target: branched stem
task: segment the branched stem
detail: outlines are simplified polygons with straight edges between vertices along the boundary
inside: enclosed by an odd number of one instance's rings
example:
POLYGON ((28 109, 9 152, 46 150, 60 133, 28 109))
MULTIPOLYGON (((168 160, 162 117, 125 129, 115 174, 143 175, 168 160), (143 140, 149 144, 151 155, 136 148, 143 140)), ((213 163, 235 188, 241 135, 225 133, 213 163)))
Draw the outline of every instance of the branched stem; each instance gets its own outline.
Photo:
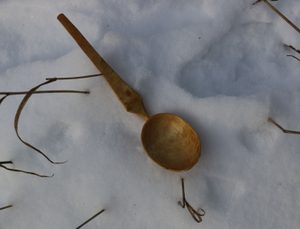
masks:
POLYGON ((284 133, 291 134, 295 134, 299 135, 300 133, 300 131, 289 130, 284 128, 276 122, 273 118, 269 117, 268 120, 269 122, 273 124, 278 128, 284 133))
MULTIPOLYGON (((24 140, 23 139, 20 135, 18 130, 19 124, 19 119, 23 109, 31 96, 34 94, 53 93, 76 93, 89 94, 89 91, 67 90, 51 90, 37 91, 39 88, 47 84, 60 80, 69 80, 84 79, 89 78, 96 77, 103 74, 91 74, 93 75, 89 75, 70 77, 63 77, 47 78, 46 81, 34 87, 28 91, 10 92, 0 92, 0 95, 4 95, 0 100, 0 104, 9 96, 14 95, 18 95, 25 94, 25 95, 20 104, 15 115, 14 124, 15 131, 17 136, 22 143, 40 154, 44 157, 50 162, 54 164, 62 164, 66 162, 67 161, 60 162, 56 162, 52 160, 42 151, 36 147, 24 140)), ((43 177, 50 177, 48 176, 40 175, 35 173, 9 168, 1 164, 1 167, 8 170, 18 172, 29 173, 27 174, 37 175, 43 177)))
POLYGON ((36 176, 44 178, 53 177, 54 175, 52 174, 51 176, 38 174, 38 173, 28 171, 17 169, 13 169, 6 166, 3 164, 13 164, 13 162, 11 161, 1 161, 0 163, 0 167, 2 167, 4 169, 9 171, 22 173, 36 176))
POLYGON ((177 203, 183 208, 187 207, 187 209, 195 221, 199 223, 202 222, 202 218, 205 214, 205 211, 201 208, 200 207, 198 211, 193 208, 186 199, 185 192, 184 180, 185 179, 181 178, 182 192, 182 202, 180 201, 177 203))

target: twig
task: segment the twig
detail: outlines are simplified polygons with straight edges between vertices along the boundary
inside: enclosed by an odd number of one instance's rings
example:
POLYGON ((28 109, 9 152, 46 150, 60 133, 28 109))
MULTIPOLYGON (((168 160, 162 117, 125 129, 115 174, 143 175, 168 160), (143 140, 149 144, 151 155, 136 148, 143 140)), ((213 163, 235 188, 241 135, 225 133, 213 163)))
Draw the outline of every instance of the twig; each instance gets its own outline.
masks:
POLYGON ((79 226, 77 227, 76 228, 76 229, 80 229, 81 228, 92 220, 105 211, 105 209, 102 209, 102 210, 91 217, 79 226))
POLYGON ((252 4, 254 5, 262 1, 266 4, 276 13, 283 19, 292 27, 299 33, 300 33, 300 29, 282 13, 274 6, 267 0, 258 0, 252 4))
POLYGON ((293 55, 288 55, 286 56, 291 57, 299 61, 300 61, 300 59, 297 57, 293 55))
MULTIPOLYGON (((44 90, 42 91, 35 91, 31 94, 42 94, 59 93, 75 93, 83 94, 87 94, 91 93, 88 91, 72 90, 44 90)), ((28 93, 28 91, 19 91, 17 92, 0 92, 0 95, 4 95, 0 100, 0 105, 8 96, 17 95, 22 95, 28 93)))
POLYGON ((200 207, 198 211, 193 208, 186 199, 185 194, 184 180, 185 179, 181 178, 182 192, 182 202, 180 201, 177 203, 183 208, 187 207, 187 209, 195 221, 199 223, 202 222, 202 218, 205 214, 205 211, 201 208, 200 207), (200 209, 200 213, 199 211, 200 209))
MULTIPOLYGON (((89 94, 89 91, 66 90, 53 90, 37 91, 39 88, 47 84, 49 84, 58 80, 67 80, 82 79, 94 77, 98 76, 103 74, 93 74, 91 75, 80 76, 70 77, 63 77, 47 78, 45 82, 38 85, 34 87, 28 91, 14 92, 0 92, 0 94, 4 95, 5 96, 0 99, 0 104, 6 98, 11 95, 16 95, 25 94, 25 95, 20 104, 15 115, 14 124, 15 131, 17 136, 21 142, 27 146, 40 154, 46 158, 50 163, 57 164, 62 164, 66 162, 67 161, 60 162, 56 162, 52 160, 42 151, 36 147, 29 143, 24 140, 23 139, 20 135, 18 129, 20 115, 21 115, 22 111, 29 99, 33 94, 52 93, 78 93, 89 94)), ((5 168, 8 169, 10 168, 5 168)))
POLYGON ((295 134, 299 135, 300 133, 300 131, 289 130, 284 128, 280 125, 273 119, 270 117, 268 119, 269 123, 270 122, 280 129, 283 133, 291 134, 295 134))
POLYGON ((8 205, 3 207, 2 208, 1 206, 0 211, 5 209, 13 207, 13 205, 8 205))
POLYGON ((54 80, 52 79, 59 80, 67 80, 82 79, 91 78, 103 75, 104 74, 93 74, 89 75, 76 76, 72 77, 60 77, 46 78, 46 80, 54 80))
POLYGON ((0 161, 0 164, 13 164, 13 162, 11 161, 0 161))
POLYGON ((60 162, 56 162, 52 160, 44 153, 39 149, 35 147, 29 143, 24 140, 23 139, 20 135, 18 130, 19 120, 21 113, 27 102, 33 93, 40 87, 53 82, 57 80, 54 79, 52 80, 47 80, 47 81, 36 86, 27 92, 20 104, 15 115, 14 124, 15 131, 17 136, 22 143, 40 154, 46 158, 50 163, 55 164, 63 164, 67 161, 60 162))
POLYGON ((40 177, 45 178, 53 177, 54 175, 53 173, 51 176, 38 174, 33 172, 21 170, 19 169, 14 169, 6 167, 4 164, 13 164, 13 162, 11 161, 3 161, 1 162, 0 163, 0 167, 1 167, 6 170, 10 171, 15 172, 23 173, 36 176, 40 177))
POLYGON ((300 54, 300 50, 296 49, 294 46, 290 45, 284 44, 284 46, 291 49, 300 54))

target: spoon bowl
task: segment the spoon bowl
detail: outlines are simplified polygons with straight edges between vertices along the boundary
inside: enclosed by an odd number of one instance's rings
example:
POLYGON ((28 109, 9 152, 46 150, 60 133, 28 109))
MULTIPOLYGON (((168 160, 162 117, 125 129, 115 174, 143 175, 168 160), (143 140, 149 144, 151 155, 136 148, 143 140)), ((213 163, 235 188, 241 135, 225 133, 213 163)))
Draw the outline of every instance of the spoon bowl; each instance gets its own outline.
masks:
POLYGON ((145 150, 151 159, 164 168, 176 171, 187 170, 193 167, 198 162, 200 155, 200 149, 201 145, 198 135, 189 124, 177 115, 166 113, 159 113, 149 118, 144 125, 141 134, 141 140, 145 150))

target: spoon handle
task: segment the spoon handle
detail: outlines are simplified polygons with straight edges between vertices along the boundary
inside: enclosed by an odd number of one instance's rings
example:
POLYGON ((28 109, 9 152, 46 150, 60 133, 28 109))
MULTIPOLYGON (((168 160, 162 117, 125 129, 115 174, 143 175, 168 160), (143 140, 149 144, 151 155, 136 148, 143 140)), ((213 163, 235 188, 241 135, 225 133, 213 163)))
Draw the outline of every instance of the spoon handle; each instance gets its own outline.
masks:
POLYGON ((64 14, 60 14, 57 18, 73 38, 80 47, 93 63, 96 67, 103 75, 106 80, 110 86, 124 106, 127 111, 133 113, 137 114, 147 119, 149 117, 145 109, 143 104, 142 97, 125 82, 106 62, 80 32, 64 14))

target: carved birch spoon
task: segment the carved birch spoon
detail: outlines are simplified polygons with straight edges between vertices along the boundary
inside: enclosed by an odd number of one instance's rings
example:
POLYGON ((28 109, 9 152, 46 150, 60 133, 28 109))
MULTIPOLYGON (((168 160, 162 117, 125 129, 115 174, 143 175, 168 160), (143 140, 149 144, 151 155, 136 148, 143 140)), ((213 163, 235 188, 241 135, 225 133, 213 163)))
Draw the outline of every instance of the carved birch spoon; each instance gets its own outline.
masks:
POLYGON ((200 156, 201 146, 200 139, 196 132, 188 123, 178 116, 170 113, 161 113, 151 116, 145 110, 141 96, 126 83, 105 61, 85 38, 81 33, 69 20, 64 14, 59 14, 58 19, 89 58, 102 74, 128 112, 134 113, 144 118, 146 121, 142 129, 141 136, 141 140, 145 150, 151 159, 164 168, 176 171, 189 170, 196 164, 200 156))

